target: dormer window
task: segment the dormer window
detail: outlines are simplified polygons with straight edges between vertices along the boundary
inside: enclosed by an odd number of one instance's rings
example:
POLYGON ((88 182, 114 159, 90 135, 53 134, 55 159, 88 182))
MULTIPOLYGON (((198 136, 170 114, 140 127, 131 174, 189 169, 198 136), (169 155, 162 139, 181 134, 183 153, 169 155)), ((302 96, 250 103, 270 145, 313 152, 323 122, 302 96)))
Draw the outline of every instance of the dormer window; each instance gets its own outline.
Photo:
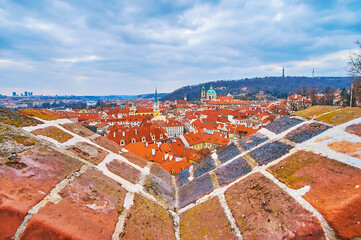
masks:
POLYGON ((125 144, 125 140, 121 140, 123 141, 120 141, 120 145, 124 146, 125 144))
POLYGON ((155 136, 153 134, 152 136, 152 140, 155 140, 155 136))
POLYGON ((133 137, 131 140, 131 143, 135 143, 136 141, 133 137))
POLYGON ((163 139, 163 135, 161 133, 159 137, 161 138, 159 139, 163 139))
POLYGON ((144 137, 142 137, 142 142, 146 142, 146 138, 144 137))

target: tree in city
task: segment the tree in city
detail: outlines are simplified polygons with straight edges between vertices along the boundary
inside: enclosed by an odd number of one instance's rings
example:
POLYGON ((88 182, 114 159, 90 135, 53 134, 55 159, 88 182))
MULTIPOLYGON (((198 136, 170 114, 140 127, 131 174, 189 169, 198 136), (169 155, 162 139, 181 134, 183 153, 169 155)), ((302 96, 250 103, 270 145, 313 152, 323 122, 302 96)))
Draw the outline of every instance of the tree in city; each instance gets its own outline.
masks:
POLYGON ((347 70, 349 74, 350 75, 356 79, 352 82, 352 95, 353 97, 352 102, 355 101, 360 105, 361 103, 361 42, 357 41, 356 43, 358 47, 358 51, 355 53, 350 54, 350 61, 349 61, 347 70))

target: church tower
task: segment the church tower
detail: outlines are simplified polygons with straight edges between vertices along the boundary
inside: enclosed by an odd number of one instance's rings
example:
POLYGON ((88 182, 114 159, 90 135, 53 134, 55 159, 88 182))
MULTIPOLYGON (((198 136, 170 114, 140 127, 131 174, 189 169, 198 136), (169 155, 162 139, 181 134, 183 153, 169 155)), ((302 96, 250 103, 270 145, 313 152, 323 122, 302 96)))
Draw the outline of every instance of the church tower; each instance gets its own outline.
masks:
POLYGON ((153 115, 156 116, 160 115, 160 111, 158 99, 157 94, 157 89, 155 89, 155 100, 153 106, 153 115))
POLYGON ((217 99, 217 94, 215 90, 213 88, 212 83, 210 87, 210 88, 207 92, 206 98, 208 99, 206 100, 213 100, 217 99))
POLYGON ((206 99, 206 93, 204 85, 202 86, 201 95, 201 102, 204 103, 206 99))

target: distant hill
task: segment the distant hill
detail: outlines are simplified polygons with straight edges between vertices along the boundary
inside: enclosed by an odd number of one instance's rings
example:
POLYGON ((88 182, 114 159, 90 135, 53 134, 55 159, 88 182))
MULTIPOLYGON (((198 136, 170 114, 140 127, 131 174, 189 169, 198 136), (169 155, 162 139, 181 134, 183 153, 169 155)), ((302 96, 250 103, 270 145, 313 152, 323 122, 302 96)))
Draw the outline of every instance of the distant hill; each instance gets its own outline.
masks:
POLYGON ((348 88, 352 78, 348 77, 298 77, 289 76, 285 77, 275 77, 253 78, 248 78, 237 80, 221 80, 183 87, 176 90, 162 98, 162 100, 172 100, 183 99, 186 94, 189 101, 194 101, 199 100, 202 86, 203 86, 208 90, 211 84, 216 91, 218 96, 224 96, 230 93, 235 95, 241 93, 241 88, 247 87, 247 93, 255 93, 263 90, 266 93, 279 98, 285 97, 292 93, 294 93, 299 86, 312 87, 317 86, 320 91, 324 90, 326 87, 339 88, 339 89, 348 88))

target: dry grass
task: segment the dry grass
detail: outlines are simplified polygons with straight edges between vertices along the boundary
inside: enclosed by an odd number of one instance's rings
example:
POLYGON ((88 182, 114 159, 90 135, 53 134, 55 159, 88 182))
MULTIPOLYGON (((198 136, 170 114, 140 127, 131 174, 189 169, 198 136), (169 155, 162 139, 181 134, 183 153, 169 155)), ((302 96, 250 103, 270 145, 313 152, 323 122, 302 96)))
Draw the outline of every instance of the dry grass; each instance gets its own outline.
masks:
POLYGON ((310 119, 318 116, 325 113, 334 111, 340 108, 339 106, 312 106, 308 108, 307 109, 295 112, 292 115, 303 117, 310 119))
POLYGON ((10 125, 18 127, 22 127, 33 126, 43 123, 40 121, 27 116, 22 115, 18 113, 8 109, 0 109, 0 122, 10 125))
POLYGON ((73 136, 63 131, 56 127, 52 126, 41 129, 39 129, 32 131, 33 134, 46 136, 56 140, 61 143, 63 143, 73 138, 73 136))
POLYGON ((337 125, 344 123, 357 118, 361 117, 361 108, 352 107, 346 107, 348 108, 344 108, 338 111, 332 112, 316 118, 316 120, 330 124, 337 125))
POLYGON ((56 120, 64 117, 50 110, 44 109, 19 109, 18 112, 25 115, 30 116, 36 117, 45 120, 56 120))

